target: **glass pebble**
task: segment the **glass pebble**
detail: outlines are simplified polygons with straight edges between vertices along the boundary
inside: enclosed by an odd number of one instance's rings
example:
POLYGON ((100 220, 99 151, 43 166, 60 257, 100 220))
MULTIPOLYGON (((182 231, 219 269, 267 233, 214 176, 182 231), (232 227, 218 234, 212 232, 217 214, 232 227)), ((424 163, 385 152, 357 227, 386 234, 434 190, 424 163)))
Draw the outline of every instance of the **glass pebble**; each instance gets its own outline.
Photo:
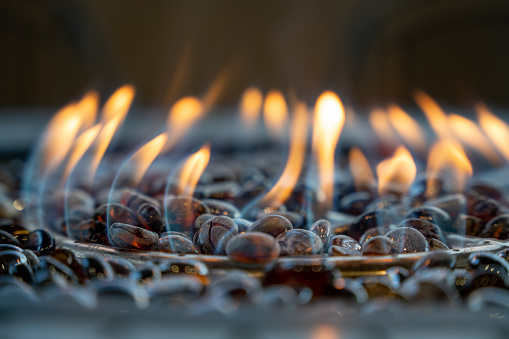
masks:
POLYGON ((280 247, 275 238, 265 233, 257 232, 248 232, 246 233, 240 234, 232 238, 229 242, 226 248, 226 252, 229 257, 237 262, 248 263, 265 263, 275 259, 280 255, 280 247))
POLYGON ((276 238, 281 248, 280 256, 289 256, 312 255, 320 254, 323 250, 323 244, 321 239, 314 233, 310 231, 301 229, 295 229, 282 233, 276 238))

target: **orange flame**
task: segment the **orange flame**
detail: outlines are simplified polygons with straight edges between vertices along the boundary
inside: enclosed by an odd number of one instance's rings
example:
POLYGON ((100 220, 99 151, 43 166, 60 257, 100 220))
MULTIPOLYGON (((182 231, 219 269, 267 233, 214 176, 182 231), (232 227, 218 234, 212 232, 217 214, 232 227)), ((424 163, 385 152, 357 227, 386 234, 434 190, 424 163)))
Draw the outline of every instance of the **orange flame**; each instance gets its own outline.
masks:
POLYGON ((192 196, 195 188, 198 182, 200 177, 208 164, 210 157, 210 145, 206 144, 198 151, 189 157, 183 166, 180 172, 179 177, 179 194, 183 195, 192 196))
POLYGON ((102 115, 101 119, 104 124, 112 119, 120 117, 121 121, 125 117, 128 111, 134 97, 135 91, 133 86, 129 85, 124 85, 116 90, 111 96, 108 100, 103 107, 102 111, 102 115))
POLYGON ((435 187, 434 182, 439 175, 440 174, 448 174, 455 190, 459 191, 463 188, 467 178, 471 176, 473 172, 472 166, 460 144, 450 139, 443 139, 436 142, 433 146, 429 154, 427 168, 427 172, 430 178, 427 183, 428 191, 432 190, 432 187, 435 187))
POLYGON ((455 136, 462 142, 475 149, 485 156, 494 164, 500 164, 500 159, 479 127, 476 123, 462 116, 454 114, 450 114, 448 117, 450 127, 455 136))
POLYGON ((500 153, 504 156, 506 160, 509 160, 509 128, 506 123, 490 112, 486 106, 482 104, 478 104, 476 108, 478 113, 479 121, 482 128, 491 141, 496 147, 500 153))
POLYGON ((101 124, 96 124, 96 125, 88 129, 79 135, 76 140, 73 146, 73 150, 72 150, 63 175, 62 184, 66 181, 69 175, 81 158, 90 147, 97 136, 101 128, 101 124))
POLYGON ((275 135, 281 135, 284 131, 285 125, 287 121, 288 117, 288 108, 286 102, 282 93, 276 90, 271 90, 267 95, 265 99, 264 106, 264 119, 270 131, 275 135))
POLYGON ((133 167, 133 178, 134 185, 140 184, 139 183, 150 166, 157 156, 161 151, 167 140, 167 133, 162 133, 147 143, 143 146, 128 160, 127 165, 133 167))
POLYGON ((396 145, 399 143, 392 129, 388 118, 386 114, 382 109, 376 109, 371 112, 370 117, 370 123, 375 133, 382 142, 389 145, 396 145))
POLYGON ((313 132, 313 151, 316 158, 320 185, 323 196, 319 198, 321 208, 329 208, 332 203, 333 190, 334 184, 334 156, 335 150, 345 119, 345 114, 343 105, 338 96, 330 90, 321 94, 316 103, 315 110, 313 132))
POLYGON ((356 148, 351 148, 349 155, 349 162, 350 170, 353 178, 355 189, 360 190, 375 186, 375 179, 373 173, 369 164, 366 158, 360 149, 356 148))
POLYGON ((183 135, 185 135, 192 126, 205 112, 203 103, 199 99, 189 96, 180 99, 173 105, 169 112, 167 129, 168 133, 168 139, 163 151, 167 151, 173 147, 178 140, 180 140, 183 135))
POLYGON ((284 203, 290 195, 299 178, 304 161, 306 148, 308 121, 308 111, 306 105, 300 102, 296 107, 295 113, 292 124, 291 144, 287 162, 284 170, 278 181, 261 201, 268 206, 278 206, 284 203))
POLYGON ((399 146, 392 157, 379 163, 376 169, 379 182, 378 190, 380 195, 395 191, 398 192, 403 193, 407 192, 415 178, 417 170, 415 163, 409 151, 404 146, 399 146))
POLYGON ((243 93, 240 105, 240 111, 242 116, 242 120, 246 127, 250 128, 258 121, 260 114, 263 100, 263 96, 260 90, 254 87, 250 87, 243 93))
POLYGON ((411 147, 421 152, 425 150, 425 138, 419 126, 415 120, 398 106, 396 105, 389 105, 388 110, 388 117, 392 125, 397 132, 404 141, 406 143, 411 147))
POLYGON ((424 92, 419 90, 414 93, 414 98, 425 114, 432 128, 438 137, 445 138, 449 137, 450 133, 447 122, 449 122, 445 113, 437 103, 428 95, 424 92))
POLYGON ((83 116, 82 129, 87 129, 91 127, 95 123, 98 109, 99 101, 99 96, 97 92, 93 91, 88 91, 83 97, 76 105, 83 116))

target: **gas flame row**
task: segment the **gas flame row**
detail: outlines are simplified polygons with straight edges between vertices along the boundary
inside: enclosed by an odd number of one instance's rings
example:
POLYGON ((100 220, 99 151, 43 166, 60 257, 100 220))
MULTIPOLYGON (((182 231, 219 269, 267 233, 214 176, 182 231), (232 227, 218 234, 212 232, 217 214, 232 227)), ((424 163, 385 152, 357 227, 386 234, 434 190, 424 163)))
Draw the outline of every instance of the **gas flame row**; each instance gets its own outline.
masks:
MULTIPOLYGON (((425 134, 414 119, 399 106, 391 105, 385 110, 377 109, 371 113, 369 120, 374 131, 384 144, 394 148, 394 154, 377 165, 378 190, 381 195, 397 191, 403 193, 407 191, 415 178, 417 170, 416 164, 409 149, 422 156, 428 151, 427 171, 432 177, 445 171, 451 172, 456 189, 460 190, 472 173, 472 166, 463 148, 463 144, 477 151, 495 164, 501 164, 500 155, 509 161, 509 127, 482 105, 478 105, 479 123, 455 114, 446 114, 435 101, 423 92, 417 92, 415 97, 439 140, 428 150, 425 134)), ((290 125, 290 149, 286 165, 279 179, 261 200, 266 205, 281 205, 287 200, 301 176, 306 160, 308 141, 308 129, 312 126, 312 162, 316 168, 320 209, 328 210, 332 202, 335 172, 335 150, 345 122, 345 109, 339 97, 331 91, 323 93, 316 102, 312 124, 307 105, 296 100, 289 107, 283 94, 276 90, 269 91, 264 98, 260 90, 251 87, 245 91, 240 103, 240 112, 246 127, 250 128, 258 122, 263 111, 263 119, 271 135, 282 136, 287 125, 290 125)), ((58 112, 49 124, 44 136, 42 146, 43 151, 42 172, 47 176, 63 165, 62 182, 66 182, 79 162, 86 156, 91 160, 87 162, 89 176, 87 180, 91 188, 95 174, 117 131, 122 126, 135 94, 134 88, 128 84, 118 89, 106 102, 99 113, 99 98, 96 92, 89 92, 78 102, 69 104, 58 112)), ((132 180, 134 184, 139 184, 152 163, 160 154, 169 152, 204 115, 208 105, 196 97, 186 97, 177 101, 169 111, 166 130, 138 149, 126 162, 132 170, 132 180)), ((196 153, 188 157, 178 173, 180 194, 191 195, 210 159, 210 145, 205 145, 196 153)), ((376 186, 376 180, 369 162, 359 148, 352 148, 349 155, 349 166, 356 188, 361 189, 376 186)))

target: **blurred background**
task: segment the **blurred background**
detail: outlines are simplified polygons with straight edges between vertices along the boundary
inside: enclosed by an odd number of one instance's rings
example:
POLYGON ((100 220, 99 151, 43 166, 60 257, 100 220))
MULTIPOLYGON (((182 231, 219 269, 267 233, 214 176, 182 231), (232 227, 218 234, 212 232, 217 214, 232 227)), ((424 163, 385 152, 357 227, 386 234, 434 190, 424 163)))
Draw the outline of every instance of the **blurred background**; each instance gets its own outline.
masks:
POLYGON ((457 107, 471 107, 472 103, 481 100, 495 106, 507 106, 509 102, 506 85, 509 74, 509 2, 505 0, 351 0, 311 2, 307 1, 244 1, 222 0, 211 1, 69 0, 0 0, 0 107, 58 107, 80 96, 88 89, 98 89, 104 99, 121 84, 132 83, 137 89, 137 105, 168 107, 178 97, 189 94, 201 95, 214 83, 221 83, 216 105, 235 106, 243 90, 252 84, 266 91, 275 88, 293 91, 311 103, 323 89, 335 89, 345 102, 356 107, 369 107, 390 102, 405 104, 412 103, 412 89, 421 88, 440 102, 457 107))

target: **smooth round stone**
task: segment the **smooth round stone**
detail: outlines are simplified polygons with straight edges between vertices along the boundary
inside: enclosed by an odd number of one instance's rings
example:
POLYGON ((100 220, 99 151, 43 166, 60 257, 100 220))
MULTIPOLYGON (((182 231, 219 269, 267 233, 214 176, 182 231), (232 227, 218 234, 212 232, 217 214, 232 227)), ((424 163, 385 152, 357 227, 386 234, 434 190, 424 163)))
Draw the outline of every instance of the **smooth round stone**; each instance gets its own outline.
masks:
POLYGON ((159 239, 158 246, 158 250, 162 252, 181 254, 197 254, 199 253, 192 241, 188 238, 182 235, 178 235, 172 234, 174 235, 167 235, 159 239))
POLYGON ((138 221, 135 212, 130 208, 119 203, 109 203, 101 205, 97 208, 94 213, 94 219, 101 221, 110 225, 114 223, 124 223, 132 225, 137 225, 138 221))
POLYGON ((41 257, 40 260, 40 264, 36 271, 34 275, 35 282, 40 286, 62 285, 62 282, 58 281, 63 279, 63 280, 77 284, 81 282, 84 283, 86 279, 80 279, 79 275, 69 266, 52 257, 41 257))
POLYGON ((290 230, 281 234, 276 238, 281 248, 280 256, 289 256, 312 255, 320 254, 323 250, 323 244, 321 239, 314 233, 310 231, 301 229, 293 229, 295 230, 290 230))
POLYGON ((0 230, 9 233, 15 237, 22 245, 26 240, 30 231, 25 228, 22 226, 15 224, 6 224, 0 226, 0 230))
POLYGON ((362 244, 362 251, 361 249, 363 255, 389 255, 391 252, 393 246, 393 242, 388 238, 384 236, 376 236, 371 238, 362 244))
POLYGON ((75 225, 69 226, 68 235, 73 239, 80 241, 100 244, 109 245, 108 232, 108 228, 106 223, 101 221, 92 219, 87 219, 89 220, 84 220, 75 225))
POLYGON ((349 230, 348 235, 358 241, 364 233, 368 230, 372 228, 379 227, 388 227, 392 223, 392 219, 389 212, 385 210, 378 210, 374 211, 367 212, 359 216, 350 226, 349 230))
POLYGON ((266 263, 278 257, 280 253, 280 247, 275 238, 265 233, 257 232, 250 232, 246 233, 240 234, 231 239, 226 248, 227 255, 233 260, 244 263, 266 263))
POLYGON ((40 262, 40 261, 37 255, 32 251, 28 249, 24 249, 23 252, 23 253, 27 258, 32 268, 37 267, 39 266, 40 262))
POLYGON ((484 228, 480 234, 481 237, 489 238, 493 238, 501 240, 505 240, 509 239, 509 214, 503 214, 496 217, 491 220, 486 224, 484 228))
POLYGON ((407 219, 400 223, 397 227, 409 227, 414 229, 421 233, 427 240, 428 242, 432 239, 438 240, 442 242, 445 242, 441 229, 436 225, 426 220, 422 219, 414 218, 410 218, 412 219, 407 219))
POLYGON ((33 277, 32 271, 30 267, 28 260, 25 255, 21 252, 10 250, 0 251, 0 276, 4 275, 15 276, 22 279, 27 282, 31 282, 33 277))
POLYGON ((399 227, 388 232, 385 236, 390 239, 393 243, 391 253, 409 253, 424 252, 428 251, 428 244, 426 238, 418 231, 412 228, 408 227, 399 227))
POLYGON ((449 253, 442 251, 437 252, 432 252, 423 257, 416 262, 412 267, 411 271, 414 272, 429 268, 433 268, 440 267, 448 269, 454 269, 456 262, 456 258, 449 253))
POLYGON ((359 250, 353 250, 349 248, 336 245, 330 245, 328 249, 327 254, 330 256, 355 256, 362 255, 361 251, 359 250))
POLYGON ((0 229, 0 244, 8 244, 16 246, 21 247, 21 245, 19 241, 16 237, 9 233, 5 231, 1 231, 0 229))
POLYGON ((216 215, 208 213, 205 213, 200 215, 196 218, 194 226, 196 232, 203 224, 205 222, 215 217, 216 217, 216 215))
POLYGON ((479 218, 485 222, 488 222, 495 217, 506 212, 502 207, 499 202, 492 199, 480 199, 473 203, 469 209, 468 214, 472 215, 479 218))
POLYGON ((446 244, 439 240, 435 239, 430 239, 428 242, 430 252, 431 251, 435 251, 448 250, 449 248, 446 244))
POLYGON ((157 205, 150 204, 147 203, 140 205, 140 206, 137 212, 137 217, 142 227, 153 232, 160 234, 167 231, 167 227, 165 219, 163 214, 157 205))
POLYGON ((109 228, 109 238, 112 244, 119 247, 131 249, 152 250, 156 248, 159 237, 156 233, 146 230, 142 228, 130 225, 119 223, 113 223, 109 228))
POLYGON ((192 238, 185 234, 180 232, 172 231, 168 231, 163 233, 160 235, 160 238, 171 235, 175 235, 184 237, 192 241, 192 238))
POLYGON ((339 236, 335 236, 331 239, 330 244, 332 246, 338 246, 349 249, 353 251, 360 251, 361 247, 359 243, 354 239, 348 236, 344 235, 337 235, 339 236))
MULTIPOLYGON (((483 230, 486 224, 486 223, 479 218, 470 215, 460 214, 454 223, 453 228, 460 230, 464 230, 464 234, 468 236, 478 236, 483 230)), ((461 234, 461 232, 458 233, 461 234)))
POLYGON ((106 258, 106 260, 110 265, 113 270, 115 277, 116 278, 120 279, 129 277, 136 269, 134 265, 132 263, 125 259, 121 258, 106 258))
POLYGON ((55 259, 70 268, 76 275, 80 283, 85 283, 87 279, 87 275, 82 266, 77 260, 74 254, 70 250, 64 249, 55 249, 51 255, 51 257, 55 259))
POLYGON ((498 255, 491 253, 487 253, 481 252, 479 253, 474 253, 470 255, 469 259, 469 265, 473 268, 481 268, 485 270, 489 270, 489 266, 497 265, 499 267, 503 268, 505 275, 509 277, 509 263, 498 255))
POLYGON ((295 228, 300 228, 304 225, 304 220, 303 216, 299 213, 291 211, 277 211, 265 212, 263 211, 259 213, 258 212, 257 219, 259 219, 269 215, 278 215, 284 217, 290 221, 294 229, 295 228))
POLYGON ((331 224, 328 220, 322 219, 317 221, 312 225, 312 226, 310 230, 312 232, 319 236, 322 241, 324 248, 327 246, 331 232, 331 224))
POLYGON ((148 203, 156 206, 160 206, 157 200, 149 196, 130 188, 121 189, 119 195, 121 201, 113 201, 115 202, 119 202, 123 205, 128 207, 133 211, 137 211, 142 204, 148 203))
POLYGON ((211 214, 223 216, 226 216, 230 218, 237 218, 241 216, 241 212, 232 204, 225 201, 213 199, 203 199, 202 202, 204 204, 209 208, 211 214))
POLYGON ((502 201, 503 199, 503 195, 502 191, 498 188, 489 183, 483 182, 474 182, 469 185, 468 190, 474 192, 480 196, 487 198, 493 199, 497 201, 502 201))
POLYGON ((102 256, 96 255, 89 255, 80 261, 82 266, 87 275, 89 280, 95 279, 101 281, 111 281, 115 276, 114 270, 111 266, 102 256))
POLYGON ((237 225, 239 234, 247 232, 248 228, 252 226, 253 222, 250 221, 242 218, 233 218, 234 221, 237 225))
POLYGON ((229 181, 211 184, 203 185, 197 187, 194 193, 195 196, 202 199, 207 198, 222 200, 233 199, 238 195, 240 191, 240 187, 238 183, 229 181))
POLYGON ((433 206, 441 209, 447 213, 452 219, 456 219, 460 214, 465 212, 467 207, 467 199, 464 194, 459 193, 455 194, 451 194, 439 198, 426 201, 426 206, 433 206))
POLYGON ((210 209, 203 203, 196 199, 184 196, 178 196, 167 199, 166 206, 165 215, 168 225, 168 230, 181 232, 186 234, 189 236, 193 236, 195 221, 198 216, 205 213, 210 213, 210 209))
POLYGON ((373 197, 371 193, 366 191, 359 191, 348 194, 340 199, 338 203, 338 211, 344 213, 351 215, 358 215, 362 214, 373 200, 373 197))
POLYGON ((55 240, 53 234, 43 229, 39 229, 34 231, 29 234, 25 243, 24 244, 23 248, 31 250, 41 255, 50 254, 55 248, 55 240))
POLYGON ((212 254, 225 255, 227 243, 236 235, 238 234, 238 229, 236 224, 231 218, 224 216, 218 216, 205 222, 197 231, 194 236, 193 241, 201 254, 212 254))
POLYGON ((444 231, 452 231, 451 227, 452 225, 452 220, 450 216, 443 210, 439 208, 432 206, 423 206, 412 209, 406 216, 406 219, 413 219, 413 218, 426 220, 439 227, 444 231))
POLYGON ((269 215, 255 221, 248 229, 247 232, 253 232, 253 231, 266 233, 276 237, 283 233, 293 229, 291 222, 287 218, 277 215, 269 215))
POLYGON ((361 244, 361 245, 367 241, 368 240, 376 236, 381 236, 385 235, 388 231, 388 228, 384 227, 375 227, 369 229, 365 232, 362 235, 359 240, 359 244, 361 244))
POLYGON ((496 255, 503 259, 504 259, 509 262, 509 248, 502 250, 497 253, 496 255))

